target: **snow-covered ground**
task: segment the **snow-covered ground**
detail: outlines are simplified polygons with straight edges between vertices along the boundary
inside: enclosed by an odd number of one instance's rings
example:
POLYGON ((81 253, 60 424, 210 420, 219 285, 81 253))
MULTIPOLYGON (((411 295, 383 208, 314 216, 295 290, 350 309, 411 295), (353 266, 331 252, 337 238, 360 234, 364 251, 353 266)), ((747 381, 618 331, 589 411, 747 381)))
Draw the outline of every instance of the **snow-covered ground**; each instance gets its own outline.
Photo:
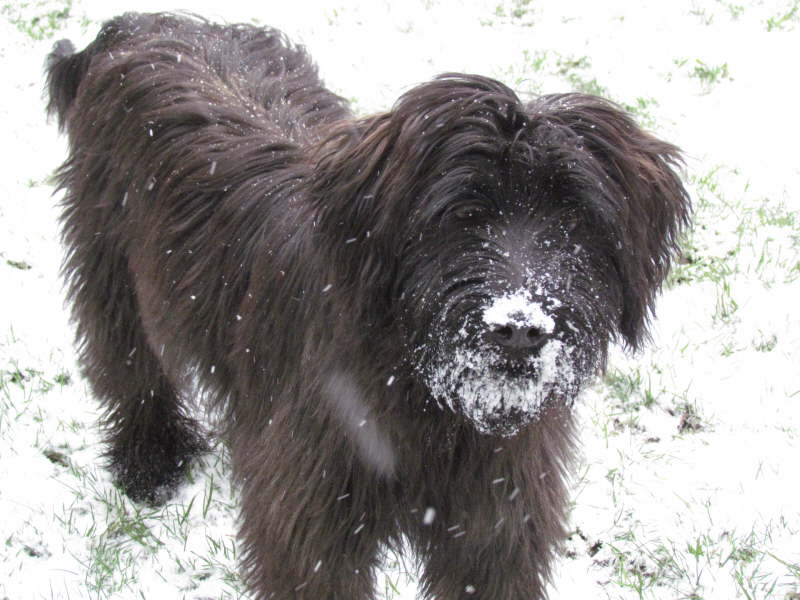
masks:
MULTIPOLYGON (((328 84, 364 113, 388 107, 402 91, 443 71, 469 71, 497 77, 524 94, 580 89, 605 94, 633 110, 642 123, 683 148, 689 158, 685 177, 695 201, 696 225, 686 242, 685 261, 674 274, 659 306, 652 347, 634 358, 615 351, 607 377, 583 396, 580 408, 583 457, 574 479, 572 533, 554 581, 551 598, 800 599, 800 180, 797 58, 800 54, 800 2, 796 0, 731 1, 709 0, 641 1, 490 0, 471 2, 448 0, 288 2, 265 3, 196 1, 182 6, 147 0, 129 4, 105 0, 32 0, 6 5, 0 0, 0 126, 3 132, 0 201, 0 598, 235 598, 244 593, 236 577, 235 494, 228 485, 225 462, 212 457, 166 508, 156 511, 133 505, 115 492, 98 461, 97 409, 77 371, 58 270, 62 252, 58 242, 56 201, 47 178, 65 156, 65 142, 45 120, 42 98, 42 62, 54 39, 69 37, 79 45, 92 39, 103 19, 124 11, 186 8, 212 18, 275 25, 311 49, 328 84)), ((413 584, 389 558, 381 598, 414 598, 413 584)))

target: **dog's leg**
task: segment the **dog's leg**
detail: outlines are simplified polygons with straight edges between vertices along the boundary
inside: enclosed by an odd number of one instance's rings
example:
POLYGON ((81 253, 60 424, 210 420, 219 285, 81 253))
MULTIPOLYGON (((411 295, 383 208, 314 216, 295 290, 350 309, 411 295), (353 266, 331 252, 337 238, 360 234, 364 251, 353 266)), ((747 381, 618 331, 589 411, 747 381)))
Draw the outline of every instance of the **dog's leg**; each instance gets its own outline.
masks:
POLYGON ((562 445, 568 440, 569 420, 550 418, 527 435, 503 442, 481 443, 477 446, 456 446, 452 459, 439 462, 432 460, 428 476, 425 501, 431 504, 428 509, 417 501, 416 519, 405 521, 402 526, 423 563, 422 586, 431 600, 543 600, 554 554, 566 536, 564 522, 567 505, 567 493, 562 476, 562 461, 566 453, 562 445))
POLYGON ((72 252, 67 265, 73 308, 81 349, 81 365, 95 395, 102 403, 108 448, 106 455, 118 484, 131 499, 151 503, 162 502, 185 473, 191 457, 205 448, 202 439, 196 432, 196 424, 182 413, 176 389, 165 373, 159 360, 146 339, 126 259, 113 244, 85 229, 75 228, 70 235, 72 252))
POLYGON ((544 598, 543 585, 549 566, 551 540, 539 539, 534 535, 526 535, 524 531, 529 525, 522 523, 504 523, 500 519, 493 525, 486 523, 486 514, 481 514, 441 530, 430 539, 429 545, 421 552, 425 565, 422 576, 423 587, 429 593, 426 597, 438 600, 538 600, 544 598))
POLYGON ((383 484, 366 480, 357 486, 355 479, 370 475, 343 452, 341 446, 331 452, 331 438, 321 441, 330 431, 314 431, 301 421, 274 414, 271 423, 258 425, 251 421, 236 425, 231 437, 231 450, 235 479, 241 483, 241 517, 240 538, 243 550, 242 569, 247 586, 258 600, 370 600, 374 597, 375 571, 379 558, 379 544, 390 536, 386 529, 392 524, 383 484), (327 450, 320 454, 318 446, 327 450))

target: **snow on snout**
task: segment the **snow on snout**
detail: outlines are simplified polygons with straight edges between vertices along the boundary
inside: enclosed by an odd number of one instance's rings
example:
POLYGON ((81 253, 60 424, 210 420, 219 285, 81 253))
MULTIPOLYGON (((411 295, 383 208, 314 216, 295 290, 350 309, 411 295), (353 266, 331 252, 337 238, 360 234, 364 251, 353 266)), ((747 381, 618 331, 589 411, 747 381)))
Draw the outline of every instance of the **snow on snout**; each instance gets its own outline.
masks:
POLYGON ((521 290, 498 298, 483 311, 483 321, 489 325, 508 325, 534 327, 545 333, 553 333, 555 326, 555 320, 546 313, 541 303, 532 300, 530 294, 527 290, 521 290))
MULTIPOLYGON (((516 357, 518 370, 512 373, 507 370, 508 356, 500 349, 490 344, 475 344, 465 327, 459 331, 453 345, 437 353, 424 369, 425 379, 432 396, 445 406, 466 416, 481 433, 509 437, 515 435, 521 428, 537 419, 548 402, 560 399, 570 404, 581 383, 574 364, 574 348, 555 335, 555 320, 547 311, 544 304, 533 300, 531 293, 524 289, 493 299, 479 314, 488 326, 533 327, 551 336, 538 352, 516 357)), ((558 299, 547 299, 547 306, 559 306, 558 299)))

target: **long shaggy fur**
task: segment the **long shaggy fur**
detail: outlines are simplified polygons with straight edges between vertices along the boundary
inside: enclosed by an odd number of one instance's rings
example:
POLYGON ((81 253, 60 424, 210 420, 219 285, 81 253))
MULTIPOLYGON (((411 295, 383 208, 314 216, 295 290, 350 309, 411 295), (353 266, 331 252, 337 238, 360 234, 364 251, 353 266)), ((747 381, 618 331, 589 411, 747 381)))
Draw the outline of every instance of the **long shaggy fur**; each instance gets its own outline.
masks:
POLYGON ((135 500, 160 502, 180 480, 191 458, 206 448, 202 433, 186 412, 181 395, 187 376, 200 383, 221 415, 241 496, 242 572, 254 598, 364 600, 371 598, 380 547, 408 539, 422 562, 421 585, 427 598, 542 599, 554 552, 565 534, 566 478, 573 447, 572 401, 583 386, 602 368, 610 341, 639 347, 688 214, 688 198, 674 170, 680 159, 677 148, 643 132, 618 106, 581 93, 543 96, 527 104, 494 79, 451 73, 409 90, 387 113, 355 119, 344 101, 324 88, 307 54, 275 30, 242 25, 219 26, 191 16, 127 14, 106 23, 96 40, 78 54, 68 41, 59 42, 48 60, 49 109, 69 136, 70 156, 57 174, 64 196, 63 235, 68 252, 65 267, 85 375, 106 410, 108 457, 119 484, 135 500))

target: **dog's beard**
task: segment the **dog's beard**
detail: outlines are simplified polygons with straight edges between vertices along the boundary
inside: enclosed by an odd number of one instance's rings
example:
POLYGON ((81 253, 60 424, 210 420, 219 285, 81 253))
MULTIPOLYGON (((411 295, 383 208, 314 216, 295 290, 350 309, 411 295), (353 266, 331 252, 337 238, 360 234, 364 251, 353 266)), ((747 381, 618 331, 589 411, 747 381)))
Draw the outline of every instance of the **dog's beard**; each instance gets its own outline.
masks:
POLYGON ((548 403, 559 401, 570 401, 575 391, 577 377, 570 359, 572 349, 559 340, 551 340, 543 348, 539 356, 530 358, 509 368, 505 359, 492 350, 458 350, 430 370, 428 380, 429 389, 437 400, 452 410, 466 416, 480 433, 508 437, 513 436, 523 427, 537 420, 548 403))
MULTIPOLYGON (((549 405, 558 402, 571 406, 585 378, 579 367, 579 352, 575 345, 557 333, 533 356, 512 356, 498 348, 483 344, 476 344, 476 337, 463 326, 450 343, 440 344, 424 371, 424 377, 431 395, 443 406, 466 417, 481 434, 510 437, 538 419, 549 405)), ((539 303, 530 302, 528 294, 516 294, 498 299, 481 313, 485 324, 514 322, 520 325, 535 325, 546 333, 554 334, 555 320, 539 303)))

